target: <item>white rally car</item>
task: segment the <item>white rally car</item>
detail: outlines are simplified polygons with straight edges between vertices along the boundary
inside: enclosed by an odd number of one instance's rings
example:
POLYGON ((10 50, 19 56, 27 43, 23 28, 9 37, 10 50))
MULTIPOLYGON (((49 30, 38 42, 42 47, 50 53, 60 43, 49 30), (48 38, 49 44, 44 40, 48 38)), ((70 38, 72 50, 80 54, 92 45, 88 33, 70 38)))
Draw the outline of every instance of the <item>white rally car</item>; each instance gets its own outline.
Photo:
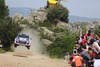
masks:
POLYGON ((24 34, 19 34, 15 39, 14 43, 14 47, 20 46, 24 46, 28 48, 26 49, 30 49, 31 43, 31 39, 28 35, 24 34))

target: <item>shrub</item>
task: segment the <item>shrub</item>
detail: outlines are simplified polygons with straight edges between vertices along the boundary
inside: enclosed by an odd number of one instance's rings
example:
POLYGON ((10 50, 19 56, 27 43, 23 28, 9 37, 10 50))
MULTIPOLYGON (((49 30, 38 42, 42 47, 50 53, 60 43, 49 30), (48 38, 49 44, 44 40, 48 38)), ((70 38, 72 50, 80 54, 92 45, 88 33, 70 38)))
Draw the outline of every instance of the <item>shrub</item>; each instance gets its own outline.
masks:
POLYGON ((66 7, 61 6, 63 5, 58 5, 56 6, 52 6, 48 9, 47 14, 47 19, 51 22, 55 24, 59 21, 58 20, 68 23, 68 14, 69 12, 66 7))
POLYGON ((24 19, 20 21, 20 24, 29 24, 29 21, 26 19, 24 19))
POLYGON ((54 41, 51 45, 47 47, 48 54, 52 57, 52 56, 55 57, 60 58, 64 57, 65 53, 68 52, 72 54, 73 50, 73 46, 75 42, 75 37, 73 37, 73 33, 72 35, 70 31, 65 31, 64 29, 64 32, 59 32, 56 36, 55 40, 54 41))
POLYGON ((43 33, 44 32, 40 32, 39 36, 40 35, 41 36, 40 39, 47 39, 51 41, 55 40, 54 39, 50 37, 46 34, 45 36, 43 33))
POLYGON ((0 53, 5 53, 5 50, 1 48, 0 49, 0 53))
POLYGON ((41 22, 37 25, 40 27, 45 27, 50 30, 53 30, 53 27, 51 23, 48 23, 50 22, 46 20, 43 22, 41 22))
MULTIPOLYGON (((6 6, 5 0, 0 0, 0 36, 3 46, 6 50, 8 50, 13 42, 14 39, 16 35, 20 32, 22 28, 20 27, 18 23, 14 23, 16 22, 12 21, 12 18, 9 17, 9 13, 8 6, 6 6)), ((0 50, 2 51, 1 48, 0 50)))
POLYGON ((22 29, 18 23, 15 23, 14 20, 13 22, 11 18, 7 18, 4 20, 0 20, 0 37, 3 45, 6 50, 10 49, 11 44, 13 43, 14 39, 22 29))

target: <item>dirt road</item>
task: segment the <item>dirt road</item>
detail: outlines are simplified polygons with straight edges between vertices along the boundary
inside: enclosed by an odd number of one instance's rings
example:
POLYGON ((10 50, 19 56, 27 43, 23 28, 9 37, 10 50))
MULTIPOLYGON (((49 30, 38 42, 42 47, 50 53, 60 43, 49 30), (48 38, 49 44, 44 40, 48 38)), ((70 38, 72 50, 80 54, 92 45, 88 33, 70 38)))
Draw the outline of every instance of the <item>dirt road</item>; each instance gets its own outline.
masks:
POLYGON ((12 53, 8 53, 6 54, 0 54, 0 67, 70 67, 66 62, 65 64, 64 60, 52 59, 49 58, 44 56, 35 56, 23 57, 13 56, 13 54, 12 53))
POLYGON ((0 67, 70 67, 70 65, 66 64, 68 63, 61 59, 52 59, 47 56, 43 55, 42 52, 43 51, 42 48, 43 47, 39 39, 39 37, 36 31, 35 31, 31 29, 25 29, 20 33, 24 33, 29 35, 32 39, 32 44, 30 50, 27 50, 27 48, 23 46, 18 46, 13 53, 10 53, 0 54, 0 67))

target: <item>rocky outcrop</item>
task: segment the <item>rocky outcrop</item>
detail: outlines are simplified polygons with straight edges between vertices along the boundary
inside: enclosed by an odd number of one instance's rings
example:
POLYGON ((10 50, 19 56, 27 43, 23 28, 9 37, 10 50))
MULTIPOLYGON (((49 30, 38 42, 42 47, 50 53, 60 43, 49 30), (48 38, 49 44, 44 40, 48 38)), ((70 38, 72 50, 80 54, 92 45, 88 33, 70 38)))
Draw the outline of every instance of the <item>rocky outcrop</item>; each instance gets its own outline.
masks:
POLYGON ((59 28, 66 29, 70 29, 71 31, 72 27, 70 24, 63 22, 59 21, 57 24, 58 29, 59 28))
POLYGON ((54 36, 54 32, 51 31, 45 27, 40 27, 39 29, 38 27, 38 32, 39 30, 40 34, 46 35, 47 39, 43 39, 42 38, 42 43, 47 46, 48 46, 53 43, 52 42, 51 40, 48 40, 49 37, 50 39, 54 39, 55 37, 54 36))
POLYGON ((37 12, 35 19, 42 22, 48 17, 46 17, 47 13, 45 9, 46 8, 40 8, 37 12))
POLYGON ((17 22, 21 20, 22 20, 23 16, 21 15, 23 14, 17 13, 13 15, 12 17, 13 21, 14 19, 16 23, 17 22))
POLYGON ((43 8, 38 9, 40 10, 31 10, 30 13, 29 17, 30 21, 41 22, 43 22, 46 18, 46 14, 47 16, 46 10, 43 8))
POLYGON ((49 37, 53 37, 54 34, 55 33, 49 30, 45 27, 40 27, 39 29, 38 27, 38 31, 44 32, 43 33, 43 34, 48 36, 49 37))
POLYGON ((51 41, 46 39, 42 39, 43 44, 47 46, 48 46, 53 43, 51 41))

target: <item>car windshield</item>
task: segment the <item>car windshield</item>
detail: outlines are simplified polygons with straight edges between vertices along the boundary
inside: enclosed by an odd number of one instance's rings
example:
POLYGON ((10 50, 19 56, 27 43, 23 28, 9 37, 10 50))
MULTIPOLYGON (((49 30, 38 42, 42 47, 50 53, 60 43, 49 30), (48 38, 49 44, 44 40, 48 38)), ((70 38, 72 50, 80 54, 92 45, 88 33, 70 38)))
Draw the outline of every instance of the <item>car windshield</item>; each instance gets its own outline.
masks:
POLYGON ((23 38, 28 38, 29 40, 29 36, 24 34, 20 35, 17 36, 23 38))

